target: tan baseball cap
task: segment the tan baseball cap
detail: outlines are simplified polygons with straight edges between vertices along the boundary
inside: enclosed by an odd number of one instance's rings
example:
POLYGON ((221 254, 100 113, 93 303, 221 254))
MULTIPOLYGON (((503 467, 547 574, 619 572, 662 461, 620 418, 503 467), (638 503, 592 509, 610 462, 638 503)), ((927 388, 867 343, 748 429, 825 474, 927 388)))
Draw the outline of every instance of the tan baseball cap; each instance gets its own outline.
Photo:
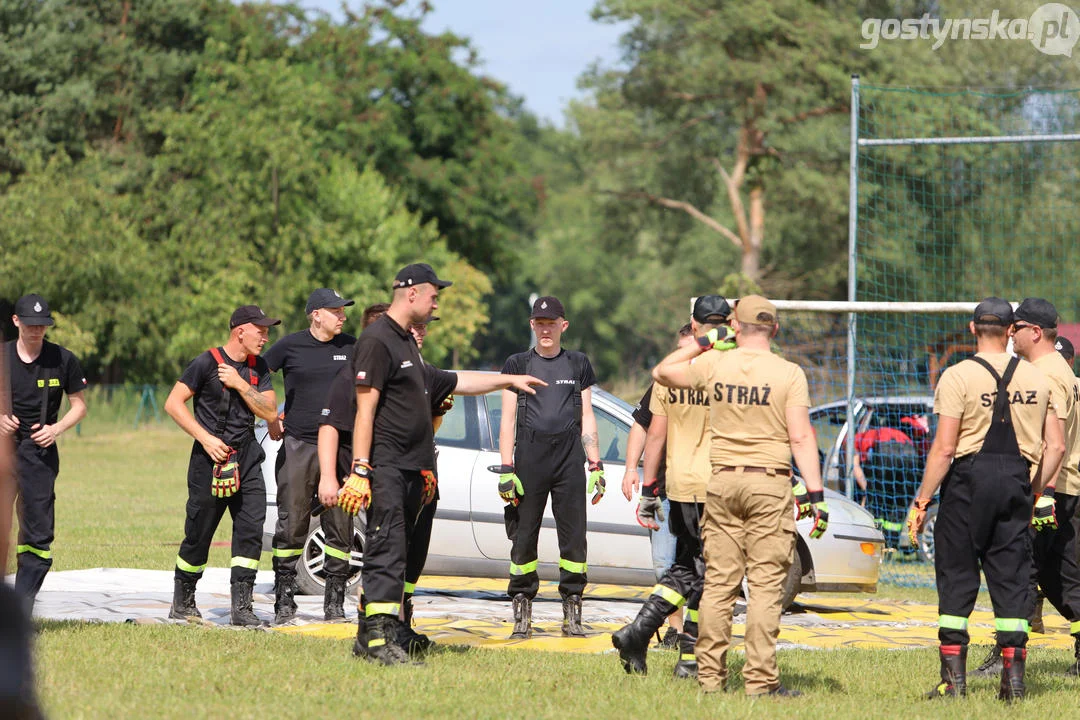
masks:
POLYGON ((741 323, 770 325, 777 323, 777 311, 775 305, 765 298, 759 295, 748 295, 739 299, 735 308, 735 317, 741 323))

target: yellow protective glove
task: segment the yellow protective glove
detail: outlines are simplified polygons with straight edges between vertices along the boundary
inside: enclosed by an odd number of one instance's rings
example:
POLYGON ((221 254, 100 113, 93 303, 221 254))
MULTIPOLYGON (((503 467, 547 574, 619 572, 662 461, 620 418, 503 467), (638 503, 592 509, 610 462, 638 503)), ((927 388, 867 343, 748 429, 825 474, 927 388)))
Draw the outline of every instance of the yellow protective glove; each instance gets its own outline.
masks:
POLYGON ((351 474, 347 477, 339 495, 338 504, 347 514, 354 515, 370 506, 372 495, 370 482, 373 469, 369 464, 362 462, 354 462, 351 474))
POLYGON ((589 463, 589 472, 587 488, 587 493, 595 493, 591 500, 591 504, 595 505, 601 500, 606 491, 606 480, 604 475, 603 462, 599 461, 589 463))
POLYGON ((239 491, 240 483, 240 476, 236 451, 230 448, 226 460, 222 463, 215 463, 212 472, 211 493, 214 498, 227 498, 239 491))
POLYGON ((907 515, 906 526, 909 540, 912 547, 917 547, 918 543, 918 535, 922 532, 926 517, 926 510, 930 503, 930 498, 916 498, 907 515))
POLYGON ((711 329, 703 337, 697 338, 698 345, 704 350, 711 348, 717 350, 724 351, 736 348, 734 329, 727 325, 711 329))

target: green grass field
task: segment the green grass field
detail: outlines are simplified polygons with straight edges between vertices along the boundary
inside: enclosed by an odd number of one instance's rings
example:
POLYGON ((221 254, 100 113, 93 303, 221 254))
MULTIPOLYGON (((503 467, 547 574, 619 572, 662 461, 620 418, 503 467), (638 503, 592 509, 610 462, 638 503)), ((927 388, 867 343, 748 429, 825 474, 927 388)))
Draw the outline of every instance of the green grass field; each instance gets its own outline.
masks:
MULTIPOLYGON (((801 699, 747 701, 737 672, 733 672, 731 694, 703 697, 694 684, 671 680, 672 653, 651 653, 652 674, 646 678, 626 677, 614 656, 448 648, 429 658, 425 667, 382 669, 351 658, 349 642, 257 631, 217 630, 184 626, 42 622, 37 640, 38 685, 50 718, 302 718, 330 713, 353 717, 541 717, 638 718, 773 717, 814 718, 921 717, 950 718, 1000 716, 1010 713, 996 699, 996 684, 990 680, 975 681, 967 701, 932 703, 918 697, 933 685, 938 667, 934 650, 782 651, 780 661, 785 683, 807 693, 801 699)), ((181 534, 189 438, 167 424, 133 431, 120 424, 63 439, 61 476, 57 486, 57 538, 53 547, 57 571, 98 566, 171 569, 181 534)), ((1070 717, 1080 682, 1060 677, 1069 660, 1066 652, 1040 652, 1029 669, 1030 696, 1022 712, 1045 718, 1070 717)), ((881 596, 934 603, 933 590, 881 587, 881 596)), ((214 548, 209 563, 223 568, 228 562, 228 548, 214 548)), ((986 648, 972 648, 971 667, 977 663, 986 648)), ((229 538, 227 516, 216 540, 229 538)), ((742 654, 732 653, 733 670, 741 666, 742 654)))

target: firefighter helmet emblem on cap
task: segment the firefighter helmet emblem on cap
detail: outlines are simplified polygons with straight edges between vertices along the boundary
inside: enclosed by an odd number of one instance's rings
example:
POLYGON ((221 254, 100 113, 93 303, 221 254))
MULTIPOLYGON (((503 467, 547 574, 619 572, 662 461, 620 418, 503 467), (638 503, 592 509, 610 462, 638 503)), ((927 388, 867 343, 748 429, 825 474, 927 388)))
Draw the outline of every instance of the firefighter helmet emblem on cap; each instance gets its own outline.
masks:
POLYGON ((547 304, 546 301, 541 304, 541 309, 545 309, 547 308, 547 304))
POLYGON ((36 302, 33 308, 35 312, 40 312, 42 311, 42 307, 40 303, 36 302))

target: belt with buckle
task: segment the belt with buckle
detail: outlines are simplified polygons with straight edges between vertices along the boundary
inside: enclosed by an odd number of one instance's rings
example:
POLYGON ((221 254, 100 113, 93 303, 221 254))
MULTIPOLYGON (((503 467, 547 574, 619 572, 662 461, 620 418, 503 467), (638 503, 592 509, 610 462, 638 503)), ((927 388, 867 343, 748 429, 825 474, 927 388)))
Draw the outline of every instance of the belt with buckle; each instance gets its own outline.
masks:
POLYGON ((739 472, 764 474, 774 476, 791 477, 791 472, 790 468, 779 469, 754 466, 719 466, 715 469, 722 472, 739 472))

